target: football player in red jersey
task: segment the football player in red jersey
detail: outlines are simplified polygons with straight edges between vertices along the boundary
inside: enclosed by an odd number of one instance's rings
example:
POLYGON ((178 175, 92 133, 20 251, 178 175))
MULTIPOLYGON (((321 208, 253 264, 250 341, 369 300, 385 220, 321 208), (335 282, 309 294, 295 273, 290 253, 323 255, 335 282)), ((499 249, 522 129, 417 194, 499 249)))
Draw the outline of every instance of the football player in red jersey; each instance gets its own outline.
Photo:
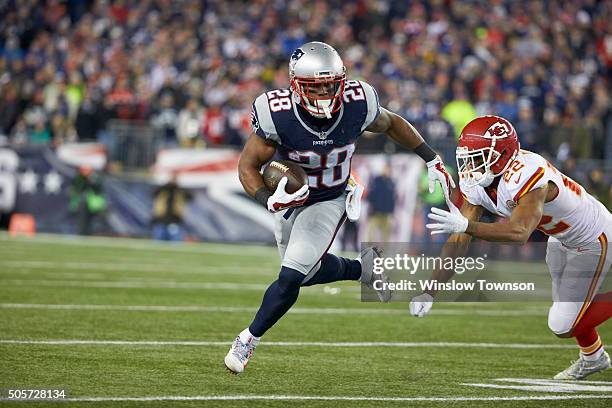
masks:
MULTIPOLYGON (((434 208, 428 217, 435 222, 427 225, 432 234, 447 233, 451 234, 441 256, 463 256, 472 237, 490 241, 525 243, 536 228, 549 236, 546 260, 553 282, 553 302, 548 315, 548 326, 558 337, 575 337, 580 347, 580 358, 568 368, 556 375, 555 379, 582 379, 591 374, 610 368, 610 359, 595 328, 612 316, 612 293, 597 293, 612 263, 612 255, 608 248, 609 239, 612 235, 612 214, 580 185, 556 169, 546 160, 537 154, 520 149, 517 133, 510 122, 499 116, 482 116, 468 123, 462 131, 456 152, 461 191, 465 199, 460 211, 449 202, 450 211, 434 208), (508 219, 504 222, 484 223, 478 220, 485 209, 508 219), (590 276, 584 280, 585 270, 590 276)), ((421 318, 432 308, 434 291, 414 297, 410 304, 410 313, 421 318)), ((435 270, 432 277, 441 283, 449 280, 454 271, 435 270)))

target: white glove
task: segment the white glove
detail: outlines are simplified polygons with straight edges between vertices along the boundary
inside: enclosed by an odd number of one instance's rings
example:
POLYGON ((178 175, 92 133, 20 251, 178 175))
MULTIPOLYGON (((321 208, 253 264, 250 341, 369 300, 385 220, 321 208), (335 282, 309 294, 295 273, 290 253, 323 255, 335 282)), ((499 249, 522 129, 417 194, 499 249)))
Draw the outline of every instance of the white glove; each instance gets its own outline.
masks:
POLYGON ((424 293, 423 294, 413 297, 410 302, 409 307, 410 314, 414 316, 420 317, 424 317, 431 309, 433 305, 433 298, 430 294, 424 293))
POLYGON ((431 230, 431 235, 446 233, 462 233, 466 231, 469 222, 467 218, 463 216, 457 208, 452 202, 448 202, 451 212, 434 207, 431 208, 431 211, 427 217, 439 223, 434 223, 426 224, 426 227, 431 230))
POLYGON ((346 189, 348 192, 345 205, 347 217, 352 223, 358 220, 360 216, 361 206, 361 201, 362 195, 364 191, 364 187, 356 182, 356 181, 352 175, 349 178, 346 189))
POLYGON ((283 177, 279 182, 274 193, 268 198, 267 205, 268 210, 272 212, 277 212, 289 208, 299 206, 305 203, 309 195, 309 186, 305 185, 295 192, 291 194, 286 192, 285 187, 287 183, 287 177, 283 177))
POLYGON ((450 201, 450 187, 455 188, 455 182, 445 168, 445 167, 439 156, 436 156, 434 159, 426 163, 428 171, 429 187, 429 193, 433 193, 435 189, 435 182, 439 181, 443 190, 444 195, 447 201, 450 201))

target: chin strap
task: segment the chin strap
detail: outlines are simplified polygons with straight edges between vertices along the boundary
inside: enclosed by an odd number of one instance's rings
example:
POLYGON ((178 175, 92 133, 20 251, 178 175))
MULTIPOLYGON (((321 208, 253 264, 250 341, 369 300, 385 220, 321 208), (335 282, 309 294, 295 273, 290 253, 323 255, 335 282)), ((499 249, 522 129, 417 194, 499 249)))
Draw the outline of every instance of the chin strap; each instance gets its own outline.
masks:
POLYGON ((311 109, 323 110, 323 116, 328 119, 332 119, 332 115, 330 107, 333 104, 325 105, 319 102, 321 101, 316 101, 314 106, 309 102, 305 96, 301 95, 296 92, 292 90, 292 96, 294 103, 298 103, 302 105, 309 113, 316 117, 319 115, 321 115, 311 111, 311 109))
POLYGON ((332 117, 331 112, 328 105, 324 105, 322 106, 318 103, 316 104, 320 107, 319 108, 323 109, 325 115, 327 119, 331 119, 332 117))
POLYGON ((478 185, 485 188, 491 185, 495 179, 495 175, 490 172, 488 169, 478 181, 478 185))

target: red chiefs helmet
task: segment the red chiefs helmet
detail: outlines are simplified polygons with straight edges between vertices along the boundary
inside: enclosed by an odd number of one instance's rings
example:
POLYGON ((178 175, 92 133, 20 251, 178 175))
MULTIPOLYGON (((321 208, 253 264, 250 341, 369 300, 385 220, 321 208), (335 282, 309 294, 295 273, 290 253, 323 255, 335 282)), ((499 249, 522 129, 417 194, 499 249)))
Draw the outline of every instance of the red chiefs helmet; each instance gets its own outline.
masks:
POLYGON ((518 137, 514 128, 508 120, 498 116, 482 116, 471 121, 462 130, 456 151, 456 155, 459 177, 466 185, 478 185, 486 188, 493 182, 494 178, 504 173, 516 156, 520 148, 518 137))

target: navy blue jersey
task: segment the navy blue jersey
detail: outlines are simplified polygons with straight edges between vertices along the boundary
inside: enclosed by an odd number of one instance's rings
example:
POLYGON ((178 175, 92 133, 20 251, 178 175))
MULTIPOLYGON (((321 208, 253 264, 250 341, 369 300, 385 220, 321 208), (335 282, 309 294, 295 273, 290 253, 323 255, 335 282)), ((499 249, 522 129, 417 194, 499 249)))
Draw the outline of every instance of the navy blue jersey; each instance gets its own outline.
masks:
POLYGON ((281 159, 294 161, 304 168, 308 176, 310 193, 307 204, 333 199, 341 195, 345 189, 350 173, 352 156, 354 152, 356 139, 378 116, 380 109, 377 95, 373 87, 363 81, 349 80, 346 84, 341 109, 329 119, 315 120, 300 106, 296 104, 289 89, 278 89, 269 91, 257 97, 253 105, 252 125, 254 133, 263 138, 274 141, 277 145, 277 152, 281 159))

